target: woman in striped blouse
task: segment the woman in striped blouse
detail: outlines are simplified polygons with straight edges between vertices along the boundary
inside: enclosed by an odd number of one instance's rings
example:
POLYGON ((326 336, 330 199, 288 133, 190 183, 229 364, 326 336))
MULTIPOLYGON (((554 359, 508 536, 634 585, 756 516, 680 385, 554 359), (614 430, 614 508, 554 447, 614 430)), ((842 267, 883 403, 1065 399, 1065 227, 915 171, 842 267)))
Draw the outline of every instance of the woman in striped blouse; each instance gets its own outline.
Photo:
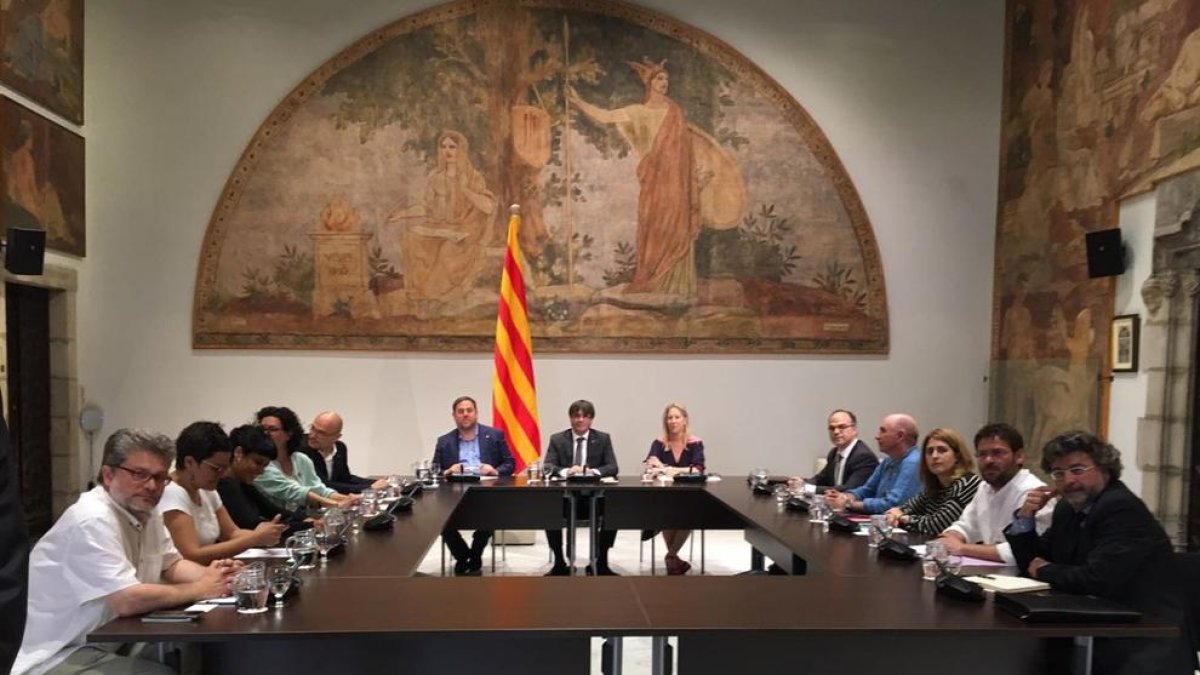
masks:
POLYGON ((956 520, 974 496, 981 480, 975 472, 973 456, 967 449, 967 443, 959 433, 950 428, 936 428, 925 437, 922 447, 923 460, 920 469, 924 490, 901 505, 886 512, 890 524, 920 533, 935 535, 943 531, 956 520))

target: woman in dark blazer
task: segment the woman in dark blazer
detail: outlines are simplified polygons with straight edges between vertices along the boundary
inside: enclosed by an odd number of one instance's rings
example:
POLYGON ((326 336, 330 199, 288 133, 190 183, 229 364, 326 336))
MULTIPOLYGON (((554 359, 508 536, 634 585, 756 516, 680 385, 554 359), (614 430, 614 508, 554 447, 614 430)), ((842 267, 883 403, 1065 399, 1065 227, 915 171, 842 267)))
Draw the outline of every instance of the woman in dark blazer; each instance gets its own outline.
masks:
MULTIPOLYGON (((663 415, 663 437, 653 441, 645 461, 647 472, 657 475, 673 476, 680 473, 703 472, 705 467, 704 446, 701 439, 689 434, 689 420, 687 410, 678 404, 672 403, 665 408, 663 415)), ((669 575, 683 575, 691 568, 690 563, 679 558, 678 553, 691 533, 691 530, 663 530, 662 534, 667 549, 665 564, 669 575)))

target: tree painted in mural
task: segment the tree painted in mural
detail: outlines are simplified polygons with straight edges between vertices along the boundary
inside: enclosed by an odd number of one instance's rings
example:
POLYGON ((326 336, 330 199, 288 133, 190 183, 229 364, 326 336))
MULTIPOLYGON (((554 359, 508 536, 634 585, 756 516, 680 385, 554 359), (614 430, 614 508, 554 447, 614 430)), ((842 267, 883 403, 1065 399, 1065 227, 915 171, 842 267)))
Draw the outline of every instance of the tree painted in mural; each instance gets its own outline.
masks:
POLYGON ((194 312, 194 344, 199 347, 491 350, 508 204, 520 204, 532 328, 539 351, 828 352, 886 353, 889 339, 884 282, 873 232, 853 186, 825 137, 790 95, 726 44, 667 17, 625 4, 566 0, 451 3, 402 19, 360 40, 317 70, 292 92, 265 122, 235 168, 210 223, 201 257, 194 312))

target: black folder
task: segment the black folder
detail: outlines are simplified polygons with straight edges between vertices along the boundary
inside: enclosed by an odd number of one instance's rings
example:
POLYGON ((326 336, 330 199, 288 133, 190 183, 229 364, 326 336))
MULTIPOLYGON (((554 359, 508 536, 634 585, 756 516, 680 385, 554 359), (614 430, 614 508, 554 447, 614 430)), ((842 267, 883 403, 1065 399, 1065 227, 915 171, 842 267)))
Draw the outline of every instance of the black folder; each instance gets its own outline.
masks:
POLYGON ((1029 623, 1131 623, 1141 620, 1141 613, 1116 602, 1095 596, 1065 593, 1051 590, 1016 594, 996 593, 993 599, 997 607, 1029 623))

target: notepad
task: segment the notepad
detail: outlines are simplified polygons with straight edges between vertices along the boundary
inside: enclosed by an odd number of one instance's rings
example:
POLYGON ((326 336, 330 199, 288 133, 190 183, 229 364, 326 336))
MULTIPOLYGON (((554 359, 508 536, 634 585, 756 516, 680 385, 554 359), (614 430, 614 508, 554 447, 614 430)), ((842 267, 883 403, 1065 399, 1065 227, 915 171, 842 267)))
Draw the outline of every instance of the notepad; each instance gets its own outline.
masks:
POLYGON ((965 579, 978 584, 988 592, 1020 593, 1044 590, 1051 588, 1048 583, 1029 578, 1006 575, 986 575, 982 576, 970 576, 965 579))
POLYGON ((284 558, 289 557, 288 549, 284 548, 251 548, 233 557, 240 560, 257 559, 284 558))

